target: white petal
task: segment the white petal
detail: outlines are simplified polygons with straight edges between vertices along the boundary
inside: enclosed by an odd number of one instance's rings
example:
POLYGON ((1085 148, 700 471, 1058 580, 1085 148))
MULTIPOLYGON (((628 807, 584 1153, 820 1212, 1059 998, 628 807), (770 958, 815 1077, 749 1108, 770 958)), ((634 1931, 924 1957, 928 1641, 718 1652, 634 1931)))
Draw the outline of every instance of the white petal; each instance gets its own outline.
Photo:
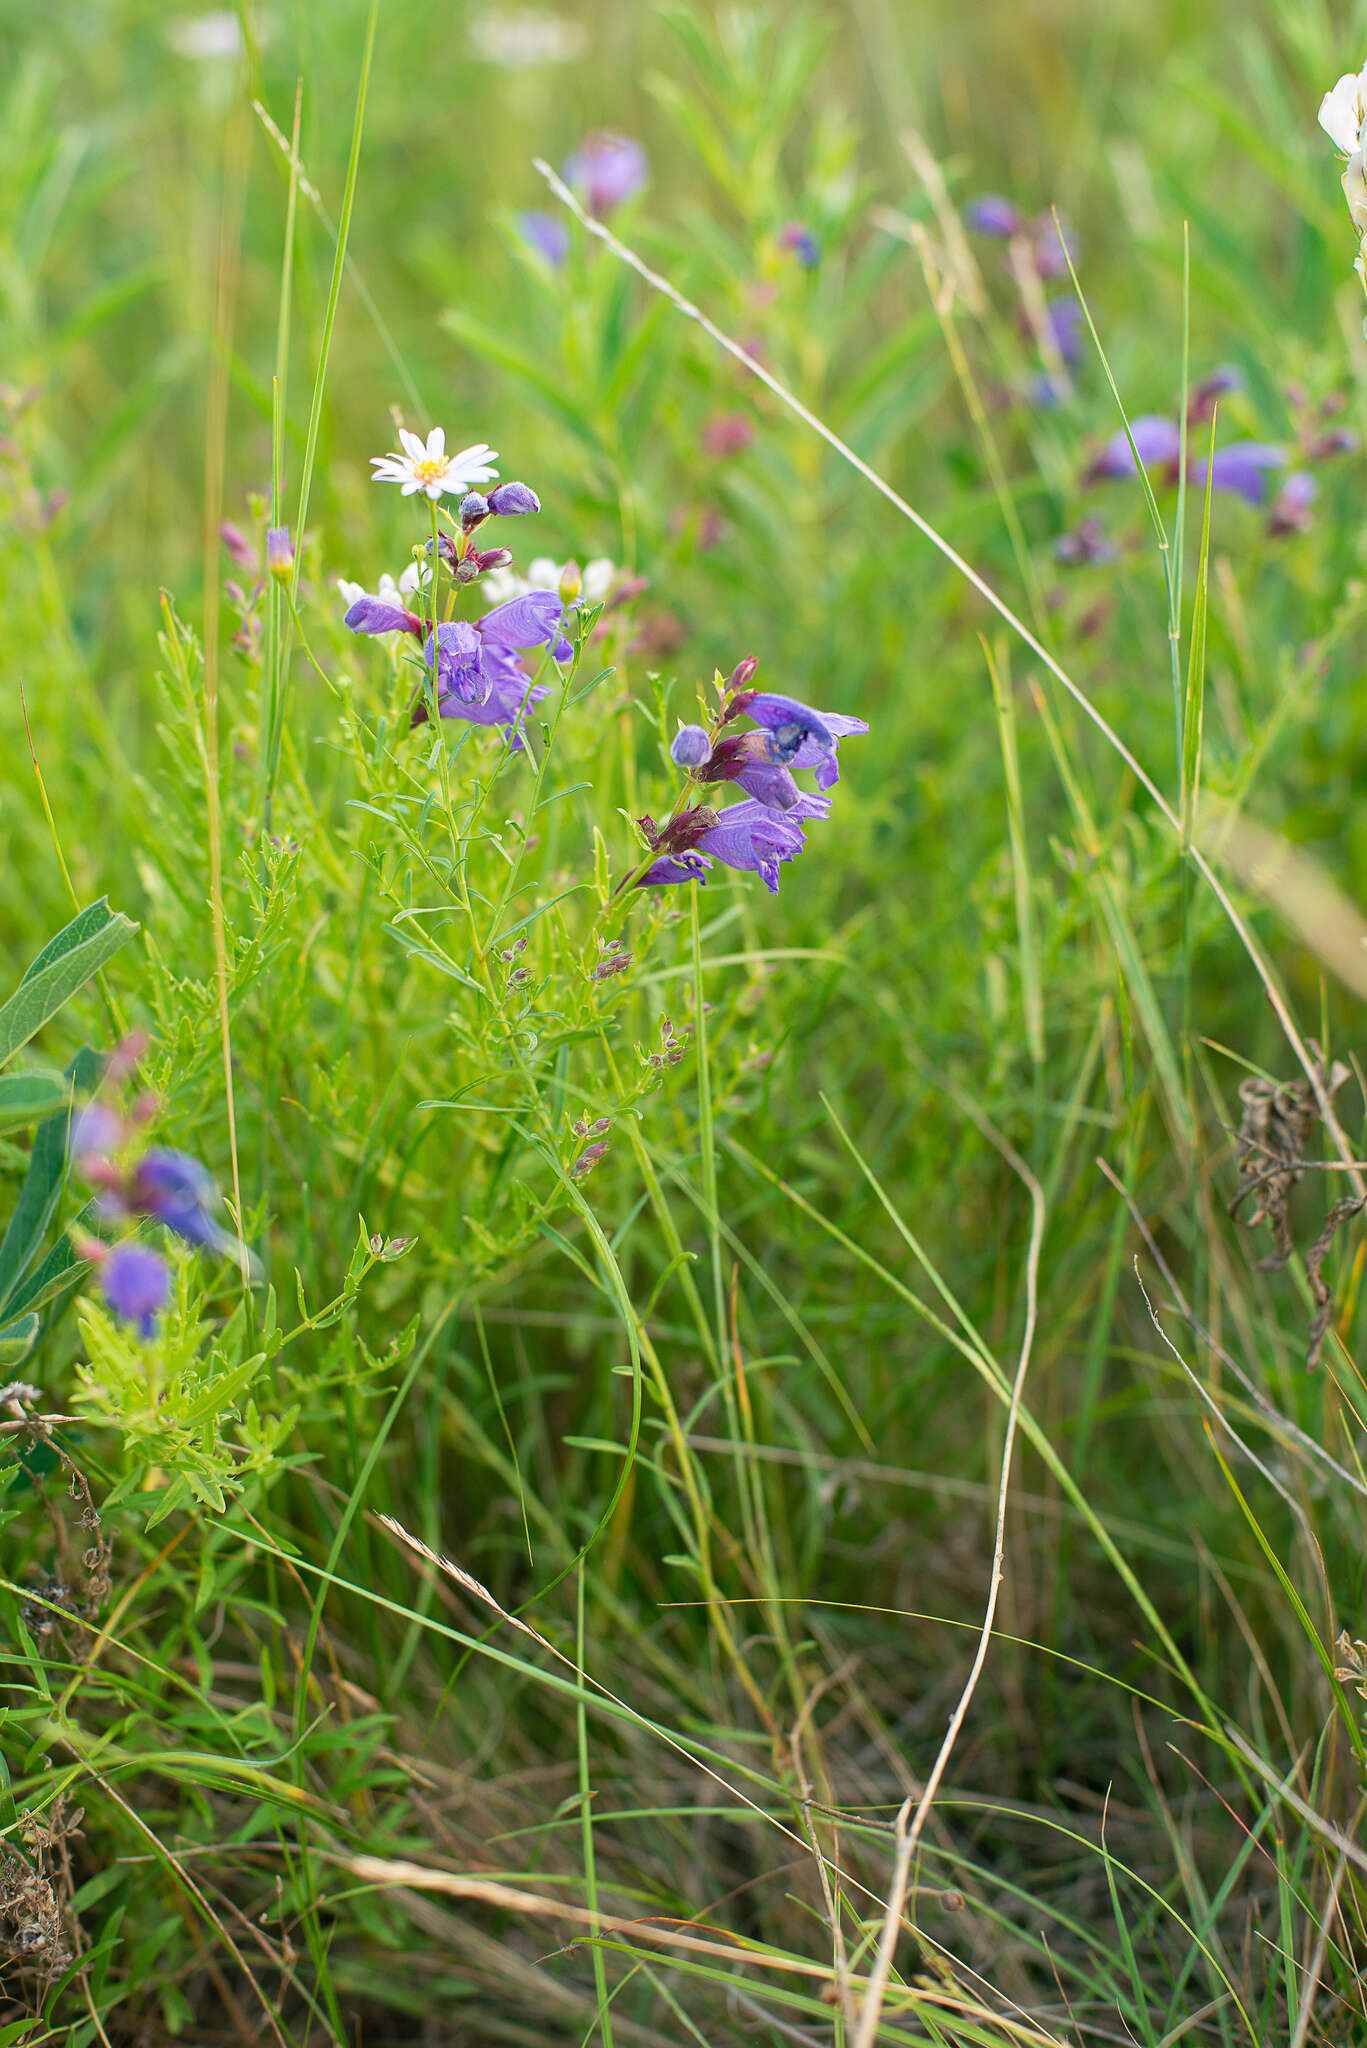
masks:
POLYGON ((1342 183, 1351 217, 1360 234, 1367 233, 1367 169, 1364 165, 1364 151, 1360 148, 1353 152, 1343 174, 1342 183))
POLYGON ((471 468, 496 461, 499 453, 488 445, 482 443, 469 446, 450 458, 450 468, 465 472, 471 468))
POLYGON ((561 576, 561 566, 549 558, 540 557, 534 559, 529 563, 526 574, 528 584, 533 590, 557 590, 561 576))
POLYGON ((489 607, 505 602, 522 593, 524 587, 520 578, 509 568, 490 570, 479 579, 480 600, 487 603, 489 607))
POLYGON ((399 438, 409 458, 416 463, 424 459, 427 452, 424 442, 409 430, 401 428, 399 432, 399 438))
POLYGON ((582 572, 582 595, 590 602, 597 602, 607 595, 616 572, 614 564, 608 558, 594 558, 586 564, 582 572))
POLYGON ((425 494, 432 500, 438 500, 442 496, 444 489, 448 488, 448 484, 439 478, 425 485, 425 494))
POLYGON ((1357 148, 1362 118, 1359 76, 1355 74, 1344 74, 1322 100, 1318 115, 1319 123, 1335 144, 1347 156, 1357 148))
POLYGON ((408 477, 402 484, 401 495, 408 496, 417 493, 421 488, 416 478, 408 477))
POLYGON ((336 586, 347 609, 367 595, 363 586, 343 578, 338 578, 336 586))
POLYGON ((428 459, 439 459, 445 454, 445 436, 444 429, 439 426, 430 430, 427 440, 426 452, 428 459))
POLYGON ((398 580, 397 589, 400 594, 407 595, 413 593, 418 587, 418 568, 416 563, 411 562, 401 574, 398 580))

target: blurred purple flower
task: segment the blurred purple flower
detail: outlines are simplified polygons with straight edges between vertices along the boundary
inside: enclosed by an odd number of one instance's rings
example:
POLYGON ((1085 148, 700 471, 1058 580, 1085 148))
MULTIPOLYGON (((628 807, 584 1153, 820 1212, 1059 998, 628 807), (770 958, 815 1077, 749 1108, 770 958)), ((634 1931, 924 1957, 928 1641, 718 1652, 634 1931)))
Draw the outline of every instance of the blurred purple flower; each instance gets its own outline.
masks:
POLYGON ((169 1301, 171 1289, 171 1270, 164 1258, 149 1248, 130 1241, 113 1249, 101 1263, 100 1272, 101 1291, 114 1314, 135 1326, 142 1338, 149 1339, 153 1335, 156 1321, 169 1301))
POLYGON ((1077 299, 1070 297, 1057 297, 1046 304, 1046 321, 1055 346, 1063 362, 1071 367, 1080 361, 1082 353, 1083 310, 1077 299))
POLYGON ((726 457, 742 452, 752 444, 755 438, 755 428, 748 416, 738 411, 713 416, 704 426, 700 440, 702 451, 715 457, 726 457))
POLYGON ((1190 425, 1209 421, 1220 398, 1245 388, 1244 374, 1237 366, 1225 365, 1218 368, 1203 380, 1189 395, 1188 418, 1190 425))
POLYGON ((1315 439, 1306 452, 1308 459, 1318 461, 1353 452, 1358 448, 1358 437, 1352 430, 1345 428, 1331 430, 1315 439))
POLYGON ((527 210, 516 214, 516 227, 523 242, 542 256, 552 268, 561 269, 568 259, 570 248, 570 235, 567 223, 558 215, 541 210, 527 210))
POLYGON ((214 1250, 236 1249, 236 1239, 223 1229, 213 1213, 222 1201, 210 1175, 199 1161, 177 1150, 155 1149, 146 1153, 133 1171, 124 1196, 129 1210, 154 1216, 185 1241, 214 1250))
POLYGON ((820 261, 820 246, 816 238, 802 223, 795 221, 787 224, 781 231, 778 240, 781 248, 796 255, 801 267, 808 270, 814 269, 820 261))
POLYGON ((1040 279, 1050 280, 1065 276, 1068 272, 1070 258, 1075 268, 1080 247, 1065 223, 1057 226, 1051 214, 1040 215, 1035 225, 1033 251, 1034 263, 1040 279))
POLYGON ((266 536, 266 561, 269 574, 282 578, 289 575, 294 565, 294 551, 288 527, 268 528, 266 536))
POLYGON ((565 183, 579 194, 592 215, 603 217, 635 195, 648 180, 648 164, 644 151, 636 141, 619 133, 602 129, 587 137, 561 167, 565 183))
POLYGON ((220 541, 237 566, 247 571, 255 568, 257 559, 255 552, 241 530, 232 521, 224 521, 220 528, 220 541))
POLYGON ((1269 514, 1268 533, 1275 537, 1309 530, 1312 522, 1310 509, 1318 493, 1317 479, 1305 471, 1294 471, 1286 477, 1269 514))
MULTIPOLYGON (((1253 506, 1261 506, 1267 498, 1271 471, 1285 467, 1287 456, 1284 448, 1250 441, 1237 441, 1216 452, 1210 466, 1211 489, 1236 493, 1253 506)), ((1207 460, 1201 459, 1191 465, 1194 484, 1203 488, 1206 481, 1207 460)))
MULTIPOLYGON (((1176 465, 1180 458, 1180 433, 1175 421, 1159 416, 1140 415, 1130 423, 1130 430, 1140 462, 1145 469, 1170 463, 1176 465)), ((1128 477, 1134 473, 1135 464, 1129 441, 1123 429, 1112 435, 1089 464, 1084 474, 1084 482, 1128 477)))
POLYGON ((1023 225, 1023 218, 1018 209, 1006 198, 996 194, 984 194, 969 202, 964 209, 964 219, 973 232, 1005 240, 1017 233, 1023 225))
POLYGON ((1089 514, 1075 529, 1060 536, 1055 544, 1055 555, 1059 561, 1069 566, 1106 564, 1116 558, 1119 550, 1099 518, 1089 514))

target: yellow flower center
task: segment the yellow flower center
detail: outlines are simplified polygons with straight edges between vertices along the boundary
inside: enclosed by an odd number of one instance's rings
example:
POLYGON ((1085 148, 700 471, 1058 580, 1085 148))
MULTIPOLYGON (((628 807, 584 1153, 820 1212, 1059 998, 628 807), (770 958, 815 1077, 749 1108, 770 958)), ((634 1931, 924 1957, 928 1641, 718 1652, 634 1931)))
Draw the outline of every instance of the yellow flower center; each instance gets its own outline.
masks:
POLYGON ((414 464, 413 474, 420 483, 427 484, 440 479, 445 475, 449 464, 445 456, 432 456, 428 455, 414 464))

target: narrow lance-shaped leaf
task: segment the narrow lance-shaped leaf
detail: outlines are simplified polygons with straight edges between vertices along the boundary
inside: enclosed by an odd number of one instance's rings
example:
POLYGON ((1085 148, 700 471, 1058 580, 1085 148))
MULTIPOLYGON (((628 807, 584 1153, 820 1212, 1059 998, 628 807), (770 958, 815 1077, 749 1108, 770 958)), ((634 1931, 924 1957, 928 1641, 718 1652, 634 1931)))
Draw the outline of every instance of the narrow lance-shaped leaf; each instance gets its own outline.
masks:
POLYGON ((43 949, 26 973, 12 996, 0 1008, 0 1067, 6 1064, 62 1007, 132 935, 136 926, 120 913, 111 912, 104 898, 84 911, 43 949))

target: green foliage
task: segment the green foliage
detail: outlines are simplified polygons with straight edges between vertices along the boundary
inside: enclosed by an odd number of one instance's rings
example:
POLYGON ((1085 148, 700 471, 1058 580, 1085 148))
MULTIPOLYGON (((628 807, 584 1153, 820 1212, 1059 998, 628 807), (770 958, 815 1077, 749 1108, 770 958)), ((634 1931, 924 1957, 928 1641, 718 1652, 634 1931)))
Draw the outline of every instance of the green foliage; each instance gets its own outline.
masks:
MULTIPOLYGON (((1367 426, 1352 241, 1313 108, 1360 50, 1313 10, 1060 9, 567 7, 578 59, 503 67, 513 12, 409 13, 370 9, 248 10, 242 64, 180 54, 190 22, 124 0, 0 20, 0 337, 6 368, 0 569, 25 689, 0 689, 0 1017, 0 1839, 0 2041, 191 2039, 859 2043, 906 1799, 927 1781, 982 1624, 1010 1388, 1029 1340, 1000 1600, 983 1675, 918 1847, 875 2038, 895 2044, 1342 2042, 1361 2030, 1362 1468, 1363 1224, 1315 1242, 1352 1173, 1299 1095, 1297 1063, 1232 911, 1299 1032, 1345 1060, 1362 1050, 1362 457, 1314 452, 1330 428, 1367 426), (422 673, 411 648, 346 633, 334 583, 399 571, 430 534, 428 505, 368 482, 394 405, 407 426, 493 441, 545 510, 488 530, 517 552, 619 565, 514 751, 491 729, 409 724, 422 673), (703 891, 624 889, 679 792, 667 745, 712 676, 753 651, 768 686, 872 721, 780 896, 718 868, 703 891), (174 1300, 145 1339, 82 1288, 67 1116, 130 1028, 148 1036, 125 1106, 139 1137, 204 1159, 260 1265, 173 1243, 174 1300), (563 270, 524 243, 514 216, 547 201, 533 170, 601 122, 646 138, 653 180, 609 225, 773 373, 1004 593, 1017 625, 987 608, 841 456, 577 224, 563 270), (1240 366, 1214 433, 1292 447, 1320 483, 1310 527, 1284 534, 1230 493, 1084 480, 1122 414, 1165 413, 1220 363, 1240 366), (1068 219, 1097 340, 1042 402, 1040 304, 1001 244, 957 234, 960 202, 990 187, 1068 219), (266 523, 293 527, 298 588, 226 562, 206 661, 203 536, 225 515, 261 561, 266 523), (1300 1133, 1281 1161, 1292 1258, 1232 1200, 1276 1128, 1300 1133), (1117 552, 1069 564, 1056 549, 1096 513, 1117 552), (1302 1370, 1326 1282, 1326 1370, 1302 1370)), ((1349 1159, 1362 1157, 1361 1100, 1337 1094, 1349 1159)))

